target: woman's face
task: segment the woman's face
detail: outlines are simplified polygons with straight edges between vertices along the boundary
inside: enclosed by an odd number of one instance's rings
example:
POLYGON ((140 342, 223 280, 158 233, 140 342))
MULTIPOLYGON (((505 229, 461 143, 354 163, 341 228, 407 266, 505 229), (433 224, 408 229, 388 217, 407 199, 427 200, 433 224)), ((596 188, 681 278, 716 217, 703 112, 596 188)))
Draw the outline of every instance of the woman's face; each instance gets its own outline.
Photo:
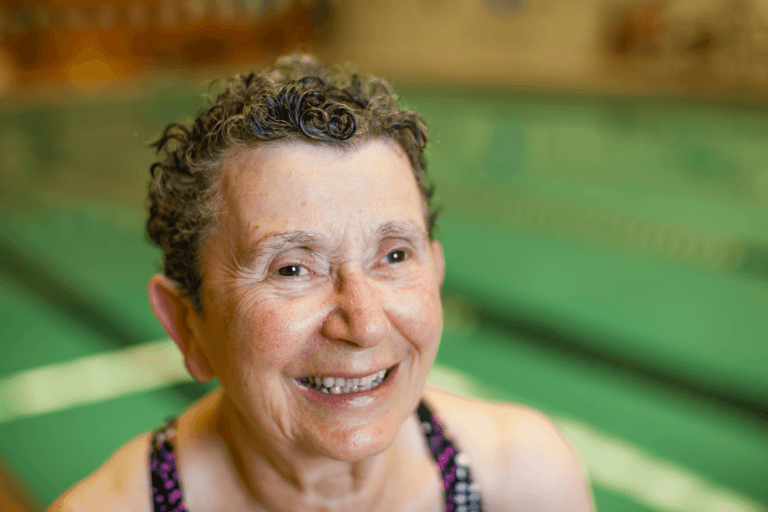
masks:
POLYGON ((442 328, 440 293, 444 268, 441 245, 428 239, 424 208, 408 159, 395 144, 380 139, 346 150, 299 143, 268 145, 257 148, 237 148, 224 161, 222 189, 224 208, 206 251, 203 292, 204 316, 199 323, 201 348, 230 400, 260 438, 294 451, 352 461, 385 450, 421 397, 427 375, 437 350, 442 328), (386 377, 377 385, 382 370, 386 377), (326 391, 312 388, 327 385, 326 391))

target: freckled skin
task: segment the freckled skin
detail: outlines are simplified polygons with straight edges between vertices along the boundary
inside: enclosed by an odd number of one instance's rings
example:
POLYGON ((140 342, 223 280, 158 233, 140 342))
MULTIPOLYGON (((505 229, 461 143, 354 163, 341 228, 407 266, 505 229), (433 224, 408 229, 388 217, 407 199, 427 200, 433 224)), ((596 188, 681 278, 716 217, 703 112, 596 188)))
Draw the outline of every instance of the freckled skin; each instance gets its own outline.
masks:
POLYGON ((202 350, 233 406, 254 431, 280 445, 339 460, 352 461, 381 452, 392 442, 401 424, 419 400, 438 345, 442 326, 442 312, 439 293, 443 269, 441 248, 427 238, 423 204, 407 158, 394 144, 375 140, 356 150, 341 150, 303 144, 272 145, 255 149, 237 149, 224 163, 225 210, 209 244, 205 260, 203 298, 205 314, 198 327, 202 335, 202 350), (391 399, 375 409, 343 411, 331 416, 307 402, 301 394, 294 379, 312 375, 368 373, 398 364, 397 386, 391 399), (326 240, 309 251, 294 246, 256 261, 237 261, 251 245, 270 233, 298 229, 319 234, 326 240), (379 225, 394 221, 414 226, 414 236, 377 236, 379 225), (301 266, 303 274, 289 278, 275 273, 285 265, 301 266), (402 249, 408 253, 403 262, 387 263, 387 251, 402 249))

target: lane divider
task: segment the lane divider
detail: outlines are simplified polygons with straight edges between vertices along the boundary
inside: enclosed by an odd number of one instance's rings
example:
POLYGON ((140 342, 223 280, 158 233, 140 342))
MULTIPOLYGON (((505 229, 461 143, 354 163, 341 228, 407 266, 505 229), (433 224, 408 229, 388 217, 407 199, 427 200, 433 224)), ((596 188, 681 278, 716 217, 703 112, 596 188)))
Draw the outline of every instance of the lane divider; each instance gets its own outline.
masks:
POLYGON ((133 346, 126 349, 105 352, 77 359, 36 368, 0 377, 0 424, 19 418, 34 416, 65 409, 79 405, 103 401, 126 395, 148 391, 192 380, 184 367, 180 353, 170 339, 133 346))
MULTIPOLYGON (((166 387, 191 380, 183 365, 181 356, 171 340, 167 339, 19 372, 0 378, 0 424, 16 420, 166 387)), ((626 441, 604 434, 581 422, 562 417, 550 416, 581 455, 591 484, 632 499, 638 503, 662 512, 768 512, 768 507, 732 490, 708 481, 690 470, 656 457, 626 441)), ((448 366, 434 365, 428 380, 429 384, 480 400, 498 400, 501 394, 480 385, 467 374, 448 366)))

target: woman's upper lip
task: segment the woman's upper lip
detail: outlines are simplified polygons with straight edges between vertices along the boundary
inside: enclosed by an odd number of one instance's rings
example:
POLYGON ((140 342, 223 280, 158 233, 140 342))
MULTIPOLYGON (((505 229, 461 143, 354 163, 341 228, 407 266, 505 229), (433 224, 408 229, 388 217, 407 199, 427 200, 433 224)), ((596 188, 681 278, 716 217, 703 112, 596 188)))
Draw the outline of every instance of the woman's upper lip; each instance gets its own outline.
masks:
POLYGON ((384 367, 378 367, 378 369, 364 372, 347 372, 335 370, 326 372, 312 373, 301 375, 294 378, 313 377, 339 377, 347 379, 350 379, 366 377, 377 373, 383 370, 386 371, 395 366, 397 364, 384 367))

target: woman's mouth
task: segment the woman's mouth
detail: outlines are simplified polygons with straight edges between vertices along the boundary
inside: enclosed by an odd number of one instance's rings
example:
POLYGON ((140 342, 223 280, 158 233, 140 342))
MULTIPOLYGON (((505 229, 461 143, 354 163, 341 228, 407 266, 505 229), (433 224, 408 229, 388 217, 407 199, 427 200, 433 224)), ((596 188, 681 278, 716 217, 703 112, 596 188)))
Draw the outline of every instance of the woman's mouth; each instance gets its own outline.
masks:
POLYGON ((359 378, 349 378, 326 376, 312 376, 295 379, 302 385, 325 393, 334 394, 338 394, 353 393, 370 390, 376 387, 384 381, 394 368, 394 367, 359 378))

